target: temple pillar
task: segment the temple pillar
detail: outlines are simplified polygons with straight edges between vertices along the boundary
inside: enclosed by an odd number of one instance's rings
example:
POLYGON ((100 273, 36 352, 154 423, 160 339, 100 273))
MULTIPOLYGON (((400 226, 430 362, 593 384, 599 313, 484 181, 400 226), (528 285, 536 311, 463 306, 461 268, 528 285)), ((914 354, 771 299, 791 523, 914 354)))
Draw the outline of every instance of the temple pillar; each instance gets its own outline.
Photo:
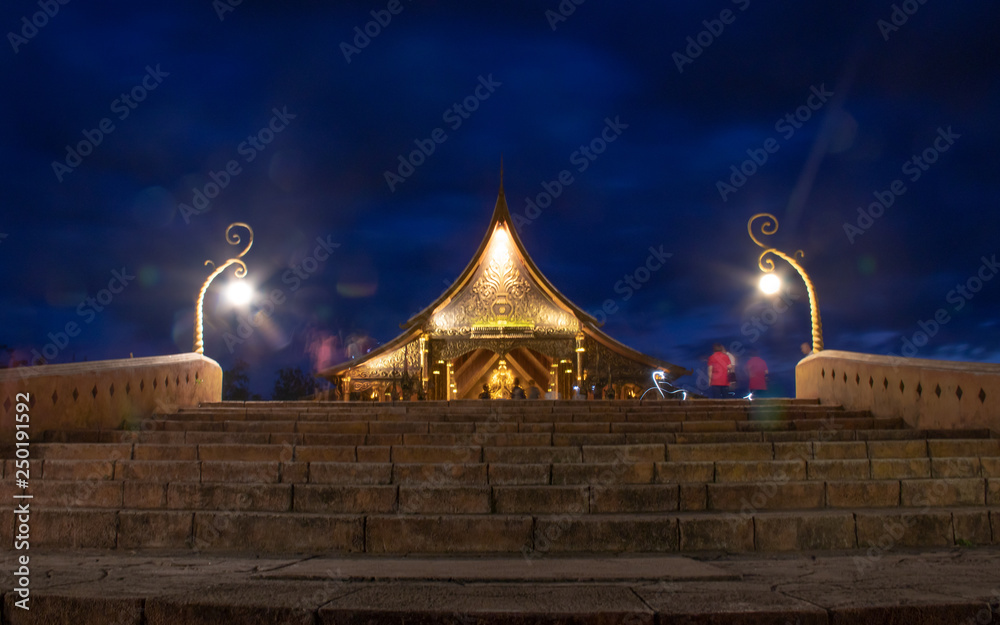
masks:
POLYGON ((428 377, 428 352, 429 348, 427 335, 425 334, 418 339, 419 350, 420 378, 423 390, 427 391, 428 377))
POLYGON ((576 385, 581 391, 585 398, 586 396, 586 391, 583 387, 584 356, 585 352, 584 343, 584 334, 581 332, 576 335, 575 344, 575 352, 577 357, 576 370, 576 385))

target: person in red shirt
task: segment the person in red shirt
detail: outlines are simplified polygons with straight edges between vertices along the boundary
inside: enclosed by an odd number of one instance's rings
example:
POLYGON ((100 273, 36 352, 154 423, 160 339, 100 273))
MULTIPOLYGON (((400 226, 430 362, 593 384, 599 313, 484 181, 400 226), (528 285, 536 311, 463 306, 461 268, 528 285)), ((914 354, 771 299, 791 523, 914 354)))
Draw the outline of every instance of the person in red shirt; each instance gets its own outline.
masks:
POLYGON ((709 397, 714 398, 723 398, 728 395, 729 385, 729 379, 728 370, 732 362, 721 344, 715 343, 713 346, 714 353, 708 358, 708 369, 707 371, 710 384, 710 390, 709 397))
POLYGON ((745 369, 749 378, 749 392, 758 395, 764 395, 767 390, 767 380, 768 370, 766 362, 760 357, 757 350, 753 350, 746 364, 745 369))

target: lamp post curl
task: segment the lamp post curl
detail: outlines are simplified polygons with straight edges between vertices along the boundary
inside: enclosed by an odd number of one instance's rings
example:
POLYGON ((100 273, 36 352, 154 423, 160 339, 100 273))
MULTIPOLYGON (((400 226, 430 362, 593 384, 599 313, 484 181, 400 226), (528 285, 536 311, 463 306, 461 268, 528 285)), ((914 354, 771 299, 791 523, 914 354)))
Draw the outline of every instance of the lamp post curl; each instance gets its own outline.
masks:
POLYGON ((747 223, 748 234, 755 244, 765 249, 759 256, 758 265, 762 272, 771 273, 776 269, 772 255, 787 261, 798 273, 805 284, 809 298, 812 328, 812 346, 813 352, 823 351, 822 323, 815 290, 812 281, 798 260, 804 258, 804 253, 801 249, 795 251, 793 256, 764 243, 754 234, 754 222, 760 219, 765 220, 760 225, 760 235, 765 236, 772 236, 778 231, 778 220, 772 213, 759 213, 752 216, 747 223))
MULTIPOLYGON (((241 258, 248 252, 252 245, 253 239, 253 230, 248 224, 241 222, 234 222, 227 227, 225 237, 228 244, 238 246, 241 242, 240 234, 232 232, 235 227, 245 228, 249 234, 246 246, 238 255, 227 260, 209 274, 202 286, 197 297, 194 336, 194 353, 204 354, 203 327, 203 300, 208 287, 215 278, 231 265, 237 266, 233 273, 235 277, 241 279, 247 275, 247 266, 241 258)), ((216 265, 212 260, 206 260, 204 265, 210 267, 216 265)))

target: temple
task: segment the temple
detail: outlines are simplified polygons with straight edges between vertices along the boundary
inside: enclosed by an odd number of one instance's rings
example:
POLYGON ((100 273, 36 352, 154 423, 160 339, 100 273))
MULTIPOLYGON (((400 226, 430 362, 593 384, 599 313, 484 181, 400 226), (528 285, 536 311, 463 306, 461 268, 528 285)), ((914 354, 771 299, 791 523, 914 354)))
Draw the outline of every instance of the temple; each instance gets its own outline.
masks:
POLYGON ((369 353, 318 373, 334 383, 343 399, 376 400, 393 398, 474 399, 484 392, 484 384, 492 398, 508 398, 515 376, 526 390, 532 380, 546 399, 564 399, 577 397, 628 399, 653 386, 652 374, 660 369, 668 382, 692 371, 633 350, 602 332, 596 319, 569 301, 541 273, 528 254, 514 229, 504 193, 501 173, 500 190, 487 232, 475 255, 458 279, 434 302, 400 326, 404 329, 399 336, 369 353))

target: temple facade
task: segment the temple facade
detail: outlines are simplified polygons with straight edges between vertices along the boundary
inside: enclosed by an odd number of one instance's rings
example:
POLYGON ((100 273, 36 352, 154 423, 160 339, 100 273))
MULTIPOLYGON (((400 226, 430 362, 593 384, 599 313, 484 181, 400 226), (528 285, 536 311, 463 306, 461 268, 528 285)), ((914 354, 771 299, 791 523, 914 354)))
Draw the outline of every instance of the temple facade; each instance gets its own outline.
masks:
POLYGON ((332 381, 344 399, 367 400, 424 398, 429 400, 476 399, 485 391, 493 398, 509 398, 515 377, 527 391, 532 380, 546 399, 636 397, 653 385, 652 373, 662 371, 667 382, 692 371, 633 350, 603 333, 597 320, 568 300, 546 279, 532 261, 516 233, 504 195, 501 176, 500 190, 487 232, 473 259, 454 283, 433 303, 401 325, 403 333, 364 356, 328 368, 318 374, 332 381))

